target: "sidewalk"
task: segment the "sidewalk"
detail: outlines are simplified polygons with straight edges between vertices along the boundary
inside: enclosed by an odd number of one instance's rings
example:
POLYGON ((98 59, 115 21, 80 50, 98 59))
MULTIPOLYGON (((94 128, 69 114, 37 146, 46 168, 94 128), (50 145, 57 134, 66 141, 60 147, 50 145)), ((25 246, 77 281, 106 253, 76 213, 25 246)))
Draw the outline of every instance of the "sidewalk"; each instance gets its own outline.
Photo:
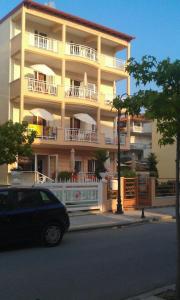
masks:
POLYGON ((110 227, 118 226, 119 227, 123 226, 127 226, 144 223, 152 221, 165 221, 172 220, 175 216, 175 207, 166 207, 164 208, 155 208, 145 209, 144 212, 145 218, 141 218, 141 214, 142 214, 141 210, 131 211, 125 211, 122 215, 110 213, 102 213, 97 211, 91 212, 73 212, 69 213, 71 225, 69 231, 73 231, 86 230, 110 227))

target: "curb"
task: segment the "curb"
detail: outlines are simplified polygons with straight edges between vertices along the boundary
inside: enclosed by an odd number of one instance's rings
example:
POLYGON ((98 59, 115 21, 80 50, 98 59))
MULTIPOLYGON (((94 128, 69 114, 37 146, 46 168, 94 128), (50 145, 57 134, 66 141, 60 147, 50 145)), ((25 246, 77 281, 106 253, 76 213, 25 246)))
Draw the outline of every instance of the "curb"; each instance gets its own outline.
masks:
POLYGON ((125 223, 112 223, 106 224, 108 223, 103 223, 99 224, 97 223, 89 225, 82 225, 70 227, 68 232, 88 231, 93 230, 99 229, 112 228, 117 227, 115 228, 128 227, 138 225, 142 225, 142 224, 151 222, 153 220, 147 219, 143 220, 141 220, 125 223))
POLYGON ((163 287, 157 288, 151 291, 135 296, 124 299, 122 300, 154 300, 152 299, 157 300, 165 300, 158 296, 157 295, 168 290, 169 289, 175 289, 175 284, 170 284, 172 285, 168 285, 163 287))

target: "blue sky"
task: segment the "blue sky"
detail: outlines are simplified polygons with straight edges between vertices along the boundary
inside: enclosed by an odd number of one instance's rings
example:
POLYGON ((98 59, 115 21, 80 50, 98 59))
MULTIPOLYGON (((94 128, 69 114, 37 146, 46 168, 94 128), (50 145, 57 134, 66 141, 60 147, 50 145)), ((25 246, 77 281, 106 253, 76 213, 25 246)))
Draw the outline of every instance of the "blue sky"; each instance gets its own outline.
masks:
MULTIPOLYGON (((148 54, 156 56, 159 60, 164 58, 169 57, 173 60, 179 58, 180 54, 180 0, 102 0, 93 0, 89 1, 79 0, 57 0, 55 1, 56 8, 87 19, 107 26, 128 34, 135 36, 136 38, 132 43, 132 48, 131 55, 137 59, 140 59, 143 55, 148 54)), ((17 5, 21 1, 15 0, 0 0, 1 5, 0 18, 2 17, 17 5)), ((44 3, 48 1, 39 0, 38 3, 44 3)))

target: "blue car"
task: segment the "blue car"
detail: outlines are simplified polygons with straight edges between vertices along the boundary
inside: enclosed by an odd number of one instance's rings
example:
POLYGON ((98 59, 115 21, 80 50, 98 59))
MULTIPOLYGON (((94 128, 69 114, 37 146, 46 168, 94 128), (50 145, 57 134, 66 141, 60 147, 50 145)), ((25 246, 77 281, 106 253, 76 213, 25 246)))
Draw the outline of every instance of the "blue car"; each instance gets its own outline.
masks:
POLYGON ((39 241, 44 245, 49 246, 57 246, 61 241, 65 232, 67 231, 70 225, 69 218, 66 208, 50 190, 44 188, 34 187, 27 188, 13 187, 0 188, 0 244, 7 244, 22 241, 34 240, 39 241))

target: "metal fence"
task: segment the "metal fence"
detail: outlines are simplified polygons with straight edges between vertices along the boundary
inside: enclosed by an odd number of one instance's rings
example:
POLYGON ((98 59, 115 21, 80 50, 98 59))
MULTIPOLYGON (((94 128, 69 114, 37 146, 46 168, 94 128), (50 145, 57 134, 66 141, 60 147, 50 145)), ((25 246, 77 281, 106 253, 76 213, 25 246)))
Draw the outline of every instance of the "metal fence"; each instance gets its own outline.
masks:
POLYGON ((168 178, 160 178, 156 180, 155 185, 155 196, 158 197, 164 197, 175 196, 176 191, 175 180, 176 179, 168 178))

